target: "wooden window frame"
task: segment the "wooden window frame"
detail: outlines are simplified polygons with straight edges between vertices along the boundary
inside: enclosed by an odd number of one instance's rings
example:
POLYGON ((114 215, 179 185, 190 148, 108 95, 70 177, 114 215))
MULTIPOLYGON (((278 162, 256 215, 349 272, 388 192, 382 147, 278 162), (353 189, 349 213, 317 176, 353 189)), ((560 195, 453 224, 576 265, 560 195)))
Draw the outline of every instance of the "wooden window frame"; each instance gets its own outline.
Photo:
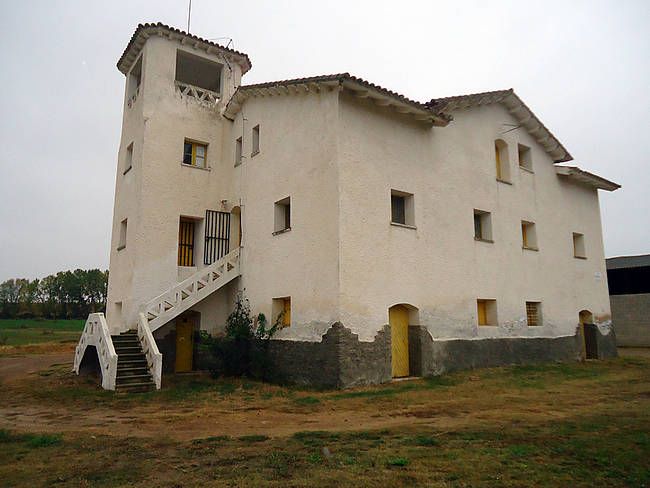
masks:
POLYGON ((189 166, 204 169, 208 169, 207 162, 207 158, 208 144, 195 141, 187 139, 185 139, 184 143, 182 165, 189 166), (203 148, 203 165, 197 165, 197 149, 203 148), (185 162, 186 156, 190 156, 190 163, 185 162), (191 151, 189 154, 187 151, 187 146, 191 146, 191 151))
POLYGON ((479 327, 498 326, 497 309, 496 299, 482 299, 480 298, 476 300, 477 306, 477 324, 479 327))
POLYGON ((537 240, 536 232, 537 230, 535 222, 521 220, 522 249, 534 251, 539 251, 537 240))

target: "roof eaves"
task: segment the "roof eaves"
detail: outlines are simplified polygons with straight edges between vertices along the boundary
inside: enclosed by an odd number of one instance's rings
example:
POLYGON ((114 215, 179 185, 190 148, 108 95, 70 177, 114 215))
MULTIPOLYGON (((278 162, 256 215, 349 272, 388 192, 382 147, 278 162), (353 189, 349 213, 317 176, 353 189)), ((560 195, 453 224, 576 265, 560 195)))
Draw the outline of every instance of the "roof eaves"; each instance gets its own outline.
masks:
POLYGON ((239 62, 242 67, 242 74, 248 71, 252 66, 250 59, 247 54, 235 50, 221 45, 159 22, 157 23, 147 23, 138 25, 124 51, 118 61, 117 66, 120 72, 126 75, 136 59, 143 46, 146 39, 152 35, 160 35, 177 36, 182 39, 192 40, 197 45, 214 48, 230 55, 239 62))
POLYGON ((556 166, 555 168, 556 172, 559 176, 566 177, 577 183, 608 191, 614 191, 622 187, 621 185, 589 172, 574 166, 556 166))
POLYGON ((569 152, 514 91, 511 87, 506 90, 500 90, 434 99, 430 100, 429 105, 443 112, 496 103, 503 103, 508 110, 513 116, 546 151, 553 159, 554 163, 570 162, 573 158, 569 152))
POLYGON ((403 106, 409 110, 418 112, 423 119, 430 119, 435 125, 444 126, 452 119, 451 115, 437 111, 427 104, 412 100, 398 93, 385 88, 358 77, 353 76, 348 73, 334 74, 274 81, 240 86, 227 105, 225 113, 232 115, 239 109, 235 107, 251 94, 254 96, 266 90, 286 90, 291 86, 309 86, 322 84, 329 85, 335 84, 344 88, 348 88, 357 93, 372 91, 375 95, 389 98, 394 101, 393 105, 397 107, 403 106))

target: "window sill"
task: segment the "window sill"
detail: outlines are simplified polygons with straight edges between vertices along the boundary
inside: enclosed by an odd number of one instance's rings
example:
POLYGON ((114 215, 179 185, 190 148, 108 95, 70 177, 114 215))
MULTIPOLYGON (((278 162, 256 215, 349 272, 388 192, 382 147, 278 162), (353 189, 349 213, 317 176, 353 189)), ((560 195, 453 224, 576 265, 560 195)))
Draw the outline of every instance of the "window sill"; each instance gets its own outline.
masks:
POLYGON ((211 167, 202 167, 194 165, 188 164, 181 162, 181 166, 183 167, 195 169, 205 171, 211 171, 211 167))
POLYGON ((499 326, 496 324, 478 324, 478 327, 481 328, 487 328, 489 327, 496 328, 499 326))
POLYGON ((391 221, 390 224, 390 225, 398 227, 406 228, 416 230, 417 228, 416 226, 408 224, 403 224, 391 221))
POLYGON ((242 161, 239 162, 234 164, 234 166, 235 168, 240 166, 242 165, 242 161))
POLYGON ((130 166, 123 171, 123 175, 126 175, 130 170, 131 172, 132 167, 133 166, 130 166))
POLYGON ((512 182, 505 180, 497 178, 496 179, 497 182, 509 185, 512 185, 512 182))
POLYGON ((574 258, 577 259, 585 260, 588 258, 585 256, 574 255, 574 258))
POLYGON ((520 169, 529 173, 534 174, 534 172, 533 170, 526 167, 520 165, 519 167, 520 169))
POLYGON ((261 153, 260 152, 259 150, 255 151, 251 153, 251 158, 261 153))
POLYGON ((474 237, 474 240, 478 242, 482 242, 489 243, 493 244, 495 242, 491 239, 486 239, 482 238, 474 237))
POLYGON ((279 235, 291 231, 291 227, 289 227, 284 229, 276 231, 273 232, 272 235, 279 235))
POLYGON ((539 250, 539 249, 535 247, 523 246, 522 245, 522 249, 525 250, 533 251, 538 252, 539 250))
POLYGON ((126 245, 120 245, 122 246, 118 246, 116 250, 119 252, 120 251, 126 248, 126 245))

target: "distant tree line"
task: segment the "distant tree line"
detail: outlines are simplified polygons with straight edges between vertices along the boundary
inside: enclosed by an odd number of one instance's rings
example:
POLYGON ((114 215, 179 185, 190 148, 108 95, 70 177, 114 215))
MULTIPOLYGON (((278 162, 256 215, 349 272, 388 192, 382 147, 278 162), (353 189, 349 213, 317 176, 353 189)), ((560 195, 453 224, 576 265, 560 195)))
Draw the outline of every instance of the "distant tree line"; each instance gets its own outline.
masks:
POLYGON ((104 311, 107 295, 108 272, 97 269, 86 270, 78 269, 73 271, 64 271, 39 279, 9 279, 0 284, 0 318, 36 318, 40 317, 55 319, 61 318, 70 319, 76 319, 85 318, 89 313, 104 311))

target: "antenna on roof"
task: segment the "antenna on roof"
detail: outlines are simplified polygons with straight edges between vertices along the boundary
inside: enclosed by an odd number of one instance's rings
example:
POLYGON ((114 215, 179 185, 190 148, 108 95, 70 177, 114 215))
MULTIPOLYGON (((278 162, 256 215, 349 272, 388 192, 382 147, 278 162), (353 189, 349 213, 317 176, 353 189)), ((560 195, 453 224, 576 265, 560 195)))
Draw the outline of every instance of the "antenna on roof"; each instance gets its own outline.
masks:
POLYGON ((192 2, 193 1, 189 0, 188 11, 187 28, 187 32, 190 33, 190 26, 191 10, 191 6, 192 2))

